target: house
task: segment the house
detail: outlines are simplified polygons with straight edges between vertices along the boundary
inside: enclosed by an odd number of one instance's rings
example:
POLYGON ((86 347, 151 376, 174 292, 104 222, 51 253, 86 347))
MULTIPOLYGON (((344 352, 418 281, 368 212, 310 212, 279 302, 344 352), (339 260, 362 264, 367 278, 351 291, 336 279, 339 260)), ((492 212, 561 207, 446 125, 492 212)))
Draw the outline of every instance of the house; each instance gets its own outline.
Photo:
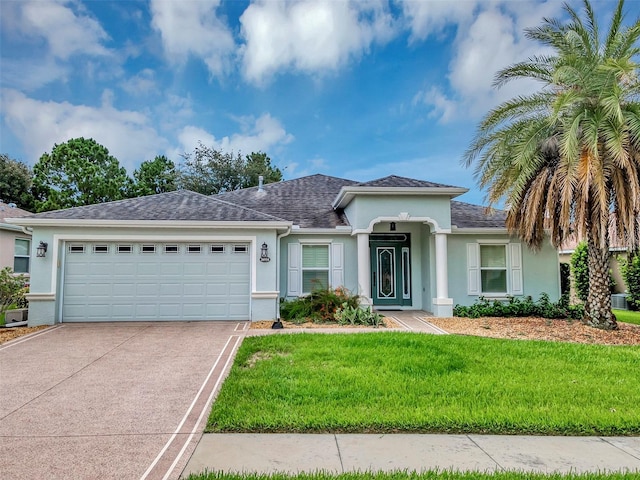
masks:
POLYGON ((18 208, 12 203, 8 204, 0 201, 0 270, 8 266, 16 273, 24 274, 28 276, 30 272, 31 233, 17 225, 7 223, 4 219, 12 217, 24 217, 32 213, 18 208))
POLYGON ((272 320, 278 317, 279 300, 307 294, 315 288, 344 286, 378 309, 412 309, 429 311, 438 316, 451 316, 454 304, 470 305, 481 296, 497 298, 548 293, 553 300, 559 298, 559 266, 557 252, 548 242, 535 254, 506 232, 504 212, 487 213, 485 208, 453 200, 467 189, 396 176, 361 182, 322 175, 315 175, 209 196, 180 191, 37 214, 11 222, 33 229, 33 241, 47 244, 45 257, 33 259, 29 325, 65 322, 151 320, 272 320))

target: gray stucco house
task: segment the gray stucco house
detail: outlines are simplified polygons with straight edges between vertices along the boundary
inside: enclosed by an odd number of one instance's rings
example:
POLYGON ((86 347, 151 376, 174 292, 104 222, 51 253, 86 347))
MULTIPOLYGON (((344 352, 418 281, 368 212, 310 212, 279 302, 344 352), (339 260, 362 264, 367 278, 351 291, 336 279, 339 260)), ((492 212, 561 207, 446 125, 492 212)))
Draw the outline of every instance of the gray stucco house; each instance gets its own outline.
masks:
POLYGON ((548 242, 535 254, 505 232, 504 212, 486 213, 485 208, 452 200, 468 190, 394 175, 365 183, 322 175, 311 176, 210 196, 181 191, 38 214, 10 221, 33 230, 29 325, 64 322, 154 320, 272 320, 278 317, 279 299, 307 294, 317 286, 345 287, 376 308, 427 310, 438 316, 451 316, 454 304, 470 305, 480 296, 500 298, 547 293, 555 300, 560 295, 558 253, 548 242), (35 249, 42 241, 48 246, 44 257, 36 257, 35 249))

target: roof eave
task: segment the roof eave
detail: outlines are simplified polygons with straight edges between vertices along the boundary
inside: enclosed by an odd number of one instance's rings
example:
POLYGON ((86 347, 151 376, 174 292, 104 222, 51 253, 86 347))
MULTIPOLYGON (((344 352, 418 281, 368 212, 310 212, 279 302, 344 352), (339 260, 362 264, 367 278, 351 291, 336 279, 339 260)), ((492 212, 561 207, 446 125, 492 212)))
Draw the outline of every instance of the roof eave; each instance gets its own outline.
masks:
POLYGON ((469 234, 509 234, 506 227, 458 227, 453 225, 451 229, 452 233, 469 234))
POLYGON ((94 226, 99 227, 150 228, 219 228, 230 229, 234 228, 251 229, 284 229, 292 227, 292 222, 280 221, 210 221, 188 220, 115 220, 89 219, 63 219, 41 218, 17 218, 15 219, 10 219, 13 224, 24 226, 37 227, 83 227, 94 226))
POLYGON ((360 186, 347 186, 342 187, 338 195, 332 204, 333 208, 345 208, 353 199, 357 195, 428 195, 447 196, 450 198, 454 198, 463 194, 469 191, 468 189, 459 187, 382 187, 360 186))

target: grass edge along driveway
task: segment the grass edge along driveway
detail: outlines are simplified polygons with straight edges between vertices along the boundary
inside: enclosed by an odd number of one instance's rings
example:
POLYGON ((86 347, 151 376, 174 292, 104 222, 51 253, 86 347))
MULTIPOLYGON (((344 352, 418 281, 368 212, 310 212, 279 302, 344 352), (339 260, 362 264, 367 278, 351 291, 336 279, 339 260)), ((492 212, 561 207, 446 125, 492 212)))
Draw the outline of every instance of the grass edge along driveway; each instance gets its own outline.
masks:
POLYGON ((334 474, 320 472, 314 473, 288 474, 283 473, 273 474, 260 474, 244 473, 240 474, 219 472, 207 472, 196 475, 191 475, 184 480, 633 480, 637 479, 637 473, 616 473, 550 474, 543 474, 519 472, 498 472, 494 473, 441 471, 433 470, 419 473, 413 472, 365 472, 334 474))
POLYGON ((566 435, 640 435, 640 375, 640 347, 588 345, 553 342, 504 340, 478 337, 421 335, 401 332, 334 335, 298 334, 246 338, 239 350, 230 373, 213 405, 206 432, 295 432, 388 433, 395 432, 566 435))

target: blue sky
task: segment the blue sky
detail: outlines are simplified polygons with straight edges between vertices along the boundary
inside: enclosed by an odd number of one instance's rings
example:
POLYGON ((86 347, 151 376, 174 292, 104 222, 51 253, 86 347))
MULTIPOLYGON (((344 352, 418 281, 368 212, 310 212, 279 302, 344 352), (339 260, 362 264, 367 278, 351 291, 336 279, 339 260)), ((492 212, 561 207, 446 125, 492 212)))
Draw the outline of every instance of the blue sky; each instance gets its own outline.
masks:
MULTIPOLYGON (((363 181, 394 174, 470 188, 462 200, 482 204, 484 195, 477 188, 471 171, 460 164, 480 117, 499 102, 538 87, 530 82, 515 82, 496 92, 491 86, 494 73, 501 68, 541 52, 540 47, 524 38, 523 28, 540 24, 543 17, 562 17, 562 3, 556 0, 424 1, 273 0, 249 2, 238 1, 162 0, 155 1, 0 0, 0 108, 1 120, 0 151, 32 165, 56 144, 78 136, 90 137, 105 146, 131 173, 141 161, 163 154, 179 164, 183 152, 192 152, 198 141, 222 150, 246 153, 259 150, 267 153, 288 179, 318 172, 363 181)), ((614 7, 612 2, 593 2, 604 18, 614 7)))

